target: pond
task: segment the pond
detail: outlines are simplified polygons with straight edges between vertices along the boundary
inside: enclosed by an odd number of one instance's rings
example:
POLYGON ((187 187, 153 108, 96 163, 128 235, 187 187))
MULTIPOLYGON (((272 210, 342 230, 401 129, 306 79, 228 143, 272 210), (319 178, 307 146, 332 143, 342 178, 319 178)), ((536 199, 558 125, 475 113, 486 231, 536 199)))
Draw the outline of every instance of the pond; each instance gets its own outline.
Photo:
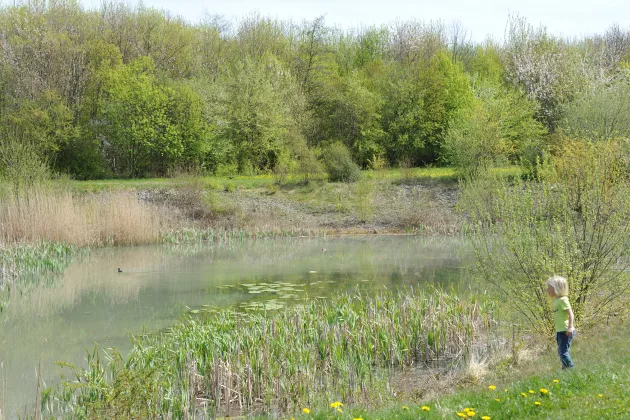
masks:
POLYGON ((465 267, 472 259, 469 247, 459 238, 425 238, 409 236, 360 237, 300 238, 256 241, 211 247, 206 245, 182 246, 157 246, 99 249, 71 265, 56 279, 42 279, 40 286, 12 294, 10 303, 0 315, 0 409, 9 413, 11 419, 34 405, 37 386, 37 369, 41 364, 41 375, 47 387, 57 383, 62 372, 69 376, 70 371, 59 367, 54 362, 65 361, 81 365, 85 363, 86 353, 98 346, 105 348, 115 347, 125 353, 130 347, 129 335, 166 329, 187 314, 193 314, 208 307, 233 307, 245 310, 275 310, 306 297, 328 296, 357 289, 373 294, 385 288, 396 290, 406 287, 423 287, 437 284, 448 287, 462 283, 466 277, 465 267))

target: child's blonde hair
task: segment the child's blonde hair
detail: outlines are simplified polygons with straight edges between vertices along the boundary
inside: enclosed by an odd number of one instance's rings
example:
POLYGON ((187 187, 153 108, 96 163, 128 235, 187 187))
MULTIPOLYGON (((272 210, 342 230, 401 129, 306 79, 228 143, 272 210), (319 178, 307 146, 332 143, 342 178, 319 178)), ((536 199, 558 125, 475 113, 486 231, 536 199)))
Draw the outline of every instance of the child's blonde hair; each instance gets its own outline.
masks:
POLYGON ((555 295, 557 297, 568 296, 569 290, 568 282, 566 278, 561 276, 553 276, 547 280, 546 284, 554 289, 555 295))

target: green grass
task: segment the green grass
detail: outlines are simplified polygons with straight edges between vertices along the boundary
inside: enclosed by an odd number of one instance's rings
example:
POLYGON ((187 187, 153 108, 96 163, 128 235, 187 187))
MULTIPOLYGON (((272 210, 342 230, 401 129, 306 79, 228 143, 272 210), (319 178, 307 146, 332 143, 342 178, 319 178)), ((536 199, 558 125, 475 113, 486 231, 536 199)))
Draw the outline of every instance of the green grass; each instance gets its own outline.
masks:
MULTIPOLYGON (((247 189, 262 188, 275 183, 276 177, 272 174, 246 176, 242 175, 216 177, 218 176, 198 177, 186 176, 170 178, 128 179, 95 180, 81 181, 70 181, 71 186, 76 190, 82 192, 97 192, 103 190, 130 189, 175 188, 195 184, 206 188, 219 189, 247 189)), ((363 177, 369 179, 381 179, 397 183, 404 182, 421 182, 425 181, 448 182, 453 182, 457 181, 456 169, 452 167, 431 167, 429 168, 387 169, 376 171, 370 170, 362 171, 363 177)), ((521 171, 520 167, 512 166, 495 170, 508 175, 518 175, 521 171)), ((290 187, 300 184, 300 177, 290 175, 284 182, 290 187)))
POLYGON ((204 318, 193 317, 161 333, 138 337, 128 358, 124 360, 110 351, 110 363, 104 363, 99 352, 89 356, 90 369, 74 369, 75 381, 67 382, 64 388, 44 398, 55 413, 72 411, 76 417, 179 417, 195 411, 196 401, 205 401, 205 409, 213 413, 292 411, 308 403, 323 403, 333 396, 348 401, 365 402, 385 394, 390 369, 432 362, 438 358, 451 364, 470 351, 474 331, 484 331, 492 321, 493 304, 466 297, 462 298, 438 291, 432 293, 410 290, 400 294, 385 293, 372 297, 358 295, 343 295, 327 299, 300 300, 297 305, 278 312, 236 312, 229 310, 214 310, 204 318))
POLYGON ((402 400, 398 403, 374 410, 366 410, 359 406, 344 406, 342 414, 329 407, 314 409, 308 415, 300 412, 295 414, 295 419, 329 419, 331 415, 335 418, 344 419, 362 418, 366 419, 453 419, 462 418, 456 413, 464 413, 466 408, 474 409, 474 420, 487 416, 494 420, 507 419, 611 419, 630 418, 630 355, 627 336, 630 329, 628 325, 618 324, 610 327, 579 335, 574 342, 571 353, 577 368, 567 371, 561 371, 554 346, 550 346, 543 356, 519 367, 492 372, 483 382, 473 386, 467 386, 441 398, 423 401, 402 400), (430 411, 423 411, 422 406, 428 407, 430 411), (488 388, 496 385, 494 391, 488 388))

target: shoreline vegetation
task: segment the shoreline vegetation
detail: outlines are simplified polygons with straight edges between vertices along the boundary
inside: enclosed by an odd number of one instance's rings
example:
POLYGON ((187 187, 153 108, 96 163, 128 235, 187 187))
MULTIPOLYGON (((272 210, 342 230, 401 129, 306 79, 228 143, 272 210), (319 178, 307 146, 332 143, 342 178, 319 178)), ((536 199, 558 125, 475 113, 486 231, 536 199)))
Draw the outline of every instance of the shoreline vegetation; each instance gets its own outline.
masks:
MULTIPOLYGON (((168 416, 179 418, 212 415, 259 415, 277 417, 327 418, 330 404, 343 401, 349 412, 333 411, 338 418, 348 418, 348 412, 367 417, 408 418, 438 418, 467 405, 493 413, 492 418, 501 418, 508 413, 521 413, 534 419, 539 407, 521 406, 515 384, 503 375, 507 372, 541 372, 530 365, 548 345, 546 339, 533 345, 525 344, 535 336, 527 328, 515 336, 510 315, 499 315, 505 308, 483 293, 410 290, 376 296, 344 295, 325 300, 312 299, 280 311, 244 312, 211 309, 191 314, 168 330, 134 337, 131 355, 123 357, 114 349, 96 349, 88 355, 87 369, 65 363, 72 373, 60 388, 43 390, 34 416, 77 417, 119 416, 125 418, 168 416), (498 399, 511 403, 509 409, 482 400, 483 391, 472 391, 488 378, 502 378, 509 392, 498 399), (398 409, 399 401, 414 401, 398 409)), ((324 183, 276 185, 269 176, 232 179, 234 187, 220 186, 227 181, 207 178, 138 181, 162 184, 153 190, 129 181, 89 182, 53 182, 35 193, 2 201, 4 247, 0 255, 9 278, 30 272, 58 273, 76 255, 93 247, 156 243, 168 244, 233 241, 307 234, 355 233, 358 225, 365 234, 374 234, 374 225, 379 222, 379 205, 389 212, 401 203, 376 197, 392 193, 403 203, 409 190, 432 191, 423 198, 435 200, 424 207, 453 215, 449 222, 465 225, 455 210, 459 189, 452 175, 440 169, 440 177, 407 176, 397 171, 363 175, 371 190, 372 216, 368 221, 358 218, 363 191, 356 184, 324 183), (335 231, 268 229, 278 214, 260 208, 258 198, 285 203, 291 198, 296 208, 319 216, 335 231), (77 230, 69 233, 36 221, 47 218, 77 230), (328 198, 342 196, 348 206, 330 206, 328 198), (132 230, 134 217, 141 217, 142 235, 132 230), (118 207, 114 213, 107 212, 113 202, 118 207), (53 242, 77 240, 75 245, 53 242), (37 240, 37 232, 47 239, 37 240)), ((396 231, 408 234, 470 234, 464 229, 442 230, 439 224, 396 231)), ((519 180, 520 168, 495 169, 500 176, 519 180)), ((589 387, 581 376, 563 378, 579 390, 589 387)), ((521 380, 542 387, 549 385, 534 377, 521 380)), ((558 388, 551 395, 572 398, 572 394, 558 388)), ((615 387, 616 401, 624 401, 615 387)), ((609 412, 599 404, 596 412, 609 412)), ((435 223, 433 212, 425 219, 435 223)), ((457 411, 471 418, 470 411, 457 411)), ((383 228, 376 233, 392 233, 383 228)))
POLYGON ((73 379, 65 383, 62 389, 47 395, 42 404, 50 409, 51 414, 71 413, 82 418, 108 417, 145 418, 164 416, 175 418, 274 413, 283 416, 307 406, 322 406, 332 397, 351 403, 373 403, 393 395, 390 382, 392 373, 418 367, 435 365, 445 367, 460 365, 478 349, 481 337, 490 342, 489 330, 494 321, 494 304, 486 300, 458 297, 442 291, 409 290, 381 293, 373 297, 350 293, 325 299, 308 299, 278 312, 237 312, 227 309, 209 309, 209 313, 192 316, 162 333, 136 337, 130 355, 123 360, 115 350, 104 350, 102 355, 96 352, 88 356, 89 368, 80 369, 70 365, 73 379))
MULTIPOLYGON (((602 328, 611 319, 620 330, 629 313, 630 270, 630 31, 614 24, 603 33, 565 40, 517 15, 508 17, 504 40, 472 43, 462 25, 413 19, 348 30, 327 26, 324 17, 298 23, 253 14, 235 23, 221 16, 205 16, 197 25, 138 3, 104 2, 99 9, 86 9, 74 0, 36 0, 0 5, 0 310, 14 289, 35 287, 62 271, 74 257, 95 247, 223 242, 286 236, 373 234, 465 235, 475 253, 477 289, 469 291, 401 291, 397 294, 359 297, 351 295, 308 301, 281 311, 198 313, 166 330, 134 338, 134 351, 124 359, 114 349, 97 349, 61 390, 45 389, 34 398, 34 417, 192 417, 203 410, 224 414, 257 413, 273 417, 356 418, 472 417, 486 419, 564 415, 554 407, 575 408, 578 394, 589 406, 568 410, 574 418, 622 417, 628 413, 627 345, 613 337, 600 342, 618 352, 563 376, 555 388, 549 362, 517 383, 508 374, 518 372, 529 342, 545 347, 552 323, 543 281, 556 273, 569 279, 577 326, 585 332, 602 328), (433 358, 427 348, 462 360, 457 369, 411 371, 433 358), (507 395, 499 397, 473 389, 485 377, 503 378, 507 395), (386 412, 359 411, 358 405, 378 411, 400 399, 422 403, 386 412), (399 389, 424 390, 419 384, 435 384, 435 400, 427 394, 407 395, 399 389), (474 352, 485 345, 501 344, 494 355, 474 352), (394 381, 384 380, 393 368, 405 373, 394 381), (472 389, 444 396, 458 385, 472 389)), ((583 352, 583 360, 602 351, 583 352)))
MULTIPOLYGON (((0 204, 0 301, 4 301, 13 284, 20 276, 38 272, 54 274, 63 270, 75 255, 88 252, 90 247, 157 244, 210 243, 284 237, 375 234, 405 234, 446 235, 460 234, 460 221, 454 210, 457 191, 455 172, 452 168, 367 171, 358 184, 316 182, 305 184, 289 178, 279 185, 274 175, 227 177, 184 177, 143 180, 77 181, 60 180, 43 182, 24 190, 14 190, 12 184, 2 184, 2 197, 0 204)), ((506 167, 505 171, 517 171, 506 167)))

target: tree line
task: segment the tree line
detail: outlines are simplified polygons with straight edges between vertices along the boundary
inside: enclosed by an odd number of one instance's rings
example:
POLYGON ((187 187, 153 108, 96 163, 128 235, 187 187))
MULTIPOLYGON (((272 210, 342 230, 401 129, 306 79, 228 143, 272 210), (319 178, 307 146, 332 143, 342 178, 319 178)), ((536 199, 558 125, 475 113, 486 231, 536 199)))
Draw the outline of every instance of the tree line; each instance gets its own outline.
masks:
POLYGON ((320 170, 322 157, 345 153, 361 168, 450 164, 472 169, 485 162, 533 161, 556 143, 559 135, 599 140, 627 135, 630 128, 629 65, 630 32, 613 25, 605 33, 571 40, 550 35, 545 27, 534 27, 520 16, 509 17, 505 40, 474 43, 461 25, 413 20, 350 30, 331 27, 321 18, 297 24, 252 14, 236 23, 211 14, 193 24, 166 12, 116 1, 105 2, 98 10, 85 10, 74 0, 32 0, 0 7, 0 172, 6 175, 19 161, 79 178, 165 176, 181 170, 208 173, 256 173, 276 171, 300 171, 306 175, 320 170))

